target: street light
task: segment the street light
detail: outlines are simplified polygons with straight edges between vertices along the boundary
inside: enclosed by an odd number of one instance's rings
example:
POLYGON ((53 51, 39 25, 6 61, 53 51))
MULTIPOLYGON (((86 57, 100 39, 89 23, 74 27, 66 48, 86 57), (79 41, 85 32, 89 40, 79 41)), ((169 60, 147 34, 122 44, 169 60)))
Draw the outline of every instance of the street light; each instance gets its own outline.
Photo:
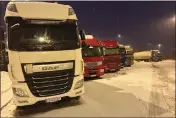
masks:
POLYGON ((158 47, 159 51, 162 45, 160 44, 158 44, 158 47))
POLYGON ((122 35, 118 34, 118 37, 121 38, 121 36, 122 35))
POLYGON ((116 39, 120 39, 122 36, 120 34, 116 34, 116 39))
POLYGON ((175 14, 171 19, 173 23, 174 21, 175 23, 176 18, 175 14))

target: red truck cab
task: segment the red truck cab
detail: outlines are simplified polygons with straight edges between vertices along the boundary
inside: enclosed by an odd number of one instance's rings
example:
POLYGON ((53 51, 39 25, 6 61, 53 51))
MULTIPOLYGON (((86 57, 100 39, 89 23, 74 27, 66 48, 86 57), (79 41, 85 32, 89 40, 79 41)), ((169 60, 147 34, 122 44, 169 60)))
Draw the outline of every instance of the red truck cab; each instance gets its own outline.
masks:
POLYGON ((101 42, 103 43, 102 44, 104 48, 103 47, 104 53, 104 58, 105 72, 112 71, 116 71, 120 70, 121 59, 119 45, 118 47, 118 43, 117 41, 109 40, 105 40, 101 42))
POLYGON ((81 39, 82 47, 82 54, 84 62, 84 77, 99 77, 104 75, 104 71, 103 58, 103 49, 101 43, 102 42, 98 40, 93 37, 92 38, 88 37, 90 38, 86 38, 83 42, 81 39), (85 43, 86 43, 86 46, 82 44, 85 43))

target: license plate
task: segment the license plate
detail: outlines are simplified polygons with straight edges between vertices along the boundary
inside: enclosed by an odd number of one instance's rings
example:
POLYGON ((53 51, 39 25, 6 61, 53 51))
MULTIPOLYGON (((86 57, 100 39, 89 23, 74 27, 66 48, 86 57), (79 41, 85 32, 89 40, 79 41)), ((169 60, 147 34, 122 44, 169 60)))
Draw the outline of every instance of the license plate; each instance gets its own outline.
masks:
POLYGON ((60 98, 62 97, 56 97, 52 98, 46 99, 46 102, 49 103, 56 102, 62 99, 60 98))
POLYGON ((115 71, 115 69, 110 69, 110 71, 115 71))
POLYGON ((90 75, 90 77, 95 77, 97 75, 90 75))

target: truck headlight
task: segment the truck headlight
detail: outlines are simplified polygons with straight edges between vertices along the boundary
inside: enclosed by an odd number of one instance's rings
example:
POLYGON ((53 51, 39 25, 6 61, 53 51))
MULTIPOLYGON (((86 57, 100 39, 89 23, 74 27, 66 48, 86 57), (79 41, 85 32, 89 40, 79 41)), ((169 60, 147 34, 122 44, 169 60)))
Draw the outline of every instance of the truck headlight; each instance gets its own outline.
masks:
POLYGON ((100 62, 97 62, 97 65, 102 65, 102 61, 98 61, 100 62))
POLYGON ((82 79, 78 81, 75 85, 74 89, 77 89, 83 86, 84 80, 82 79))
POLYGON ((87 63, 85 61, 84 66, 87 66, 87 63))
POLYGON ((104 69, 100 69, 100 72, 104 72, 104 69))
POLYGON ((14 94, 20 97, 29 97, 28 93, 24 90, 20 88, 13 88, 13 90, 14 94))

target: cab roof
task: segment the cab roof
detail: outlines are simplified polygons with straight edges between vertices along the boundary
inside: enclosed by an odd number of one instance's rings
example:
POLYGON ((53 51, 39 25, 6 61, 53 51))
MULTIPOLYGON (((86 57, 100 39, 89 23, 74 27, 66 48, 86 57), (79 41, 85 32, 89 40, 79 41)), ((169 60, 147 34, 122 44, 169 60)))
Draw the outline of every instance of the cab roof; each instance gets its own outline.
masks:
POLYGON ((126 50, 132 50, 134 49, 130 46, 126 46, 128 45, 124 46, 126 50))
MULTIPOLYGON (((97 46, 101 47, 102 45, 101 41, 94 38, 92 39, 88 39, 84 40, 87 44, 91 46, 97 46)), ((81 40, 81 44, 83 41, 83 40, 81 40)))
POLYGON ((125 48, 125 46, 121 44, 119 44, 119 48, 125 48))
POLYGON ((119 43, 117 41, 113 40, 103 40, 102 42, 105 48, 106 47, 118 47, 119 43))
POLYGON ((6 10, 5 17, 5 21, 7 17, 20 17, 24 19, 37 19, 54 20, 65 20, 70 19, 77 20, 76 13, 75 15, 74 11, 71 6, 67 5, 64 5, 56 3, 44 2, 18 2, 12 1, 8 3, 6 10))

